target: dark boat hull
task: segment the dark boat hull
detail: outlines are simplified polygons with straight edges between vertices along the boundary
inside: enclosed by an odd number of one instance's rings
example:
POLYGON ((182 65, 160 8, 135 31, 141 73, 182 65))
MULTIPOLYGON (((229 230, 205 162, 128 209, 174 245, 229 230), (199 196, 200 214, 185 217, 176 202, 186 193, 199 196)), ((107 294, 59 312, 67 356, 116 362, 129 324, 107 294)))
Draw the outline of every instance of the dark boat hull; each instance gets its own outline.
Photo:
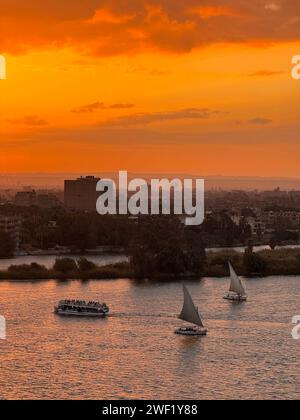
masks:
POLYGON ((243 302, 247 301, 247 296, 243 296, 227 294, 228 295, 226 295, 222 298, 229 301, 238 302, 243 302))
POLYGON ((64 311, 57 309, 53 312, 58 315, 60 316, 79 317, 99 318, 103 318, 107 316, 108 314, 108 312, 94 313, 87 312, 69 311, 64 311))
POLYGON ((208 331, 207 330, 206 328, 179 328, 175 330, 175 334, 181 335, 192 336, 206 336, 208 331))

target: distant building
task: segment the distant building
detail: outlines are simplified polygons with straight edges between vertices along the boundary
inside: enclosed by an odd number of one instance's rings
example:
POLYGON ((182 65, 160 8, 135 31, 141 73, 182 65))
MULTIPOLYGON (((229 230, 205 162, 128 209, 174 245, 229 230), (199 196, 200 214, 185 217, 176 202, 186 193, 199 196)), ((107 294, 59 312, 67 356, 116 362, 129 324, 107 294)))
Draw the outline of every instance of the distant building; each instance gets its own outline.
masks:
POLYGON ((8 232, 7 233, 11 236, 15 243, 16 252, 17 250, 18 252, 20 245, 20 238, 21 224, 20 220, 16 217, 14 217, 0 216, 0 231, 8 232))
POLYGON ((43 208, 51 208, 59 206, 61 204, 58 198, 55 194, 51 193, 38 193, 34 190, 24 190, 26 191, 17 192, 15 196, 14 201, 15 205, 24 207, 37 206, 43 208))
POLYGON ((60 204, 60 202, 58 198, 55 194, 41 194, 37 195, 37 206, 43 208, 51 208, 58 207, 60 204))
POLYGON ((25 191, 17 192, 15 196, 15 200, 14 201, 17 206, 29 207, 35 205, 36 205, 37 199, 37 195, 35 190, 31 190, 29 191, 25 191))
POLYGON ((230 217, 233 223, 237 226, 239 226, 241 220, 241 216, 236 212, 232 212, 230 215, 230 217))
POLYGON ((100 179, 92 176, 88 176, 86 177, 82 177, 75 180, 66 180, 64 186, 64 203, 66 208, 70 210, 96 212, 96 203, 100 193, 96 191, 96 185, 100 179))
POLYGON ((266 191, 262 192, 262 195, 264 199, 283 199, 287 197, 288 195, 287 191, 285 191, 281 190, 279 187, 274 190, 270 191, 266 191))
POLYGON ((291 210, 285 209, 287 210, 274 210, 264 211, 263 216, 263 218, 267 226, 271 228, 275 226, 286 227, 291 226, 289 227, 299 228, 300 226, 300 211, 298 210, 291 210))
POLYGON ((255 236, 259 238, 263 237, 266 231, 266 226, 264 222, 259 218, 251 217, 247 217, 249 218, 246 218, 247 223, 249 224, 251 228, 251 232, 253 236, 255 236))

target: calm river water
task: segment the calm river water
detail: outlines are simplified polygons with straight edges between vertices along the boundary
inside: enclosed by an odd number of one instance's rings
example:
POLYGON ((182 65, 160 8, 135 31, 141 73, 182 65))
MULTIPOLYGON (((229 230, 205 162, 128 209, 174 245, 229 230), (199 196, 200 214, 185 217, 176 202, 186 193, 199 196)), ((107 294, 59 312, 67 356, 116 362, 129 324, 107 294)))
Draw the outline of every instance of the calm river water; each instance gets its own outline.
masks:
POLYGON ((228 279, 205 279, 200 282, 186 283, 201 311, 209 332, 207 337, 187 337, 174 335, 174 329, 184 323, 175 318, 181 308, 182 300, 182 288, 180 283, 138 285, 128 280, 82 282, 78 281, 63 282, 53 281, 29 283, 0 282, 0 314, 5 316, 7 321, 7 340, 0 340, 0 397, 10 399, 115 399, 134 398, 173 399, 300 398, 300 342, 291 338, 291 318, 300 313, 300 277, 269 277, 271 278, 245 280, 250 301, 239 305, 224 301, 222 297, 228 286, 228 279), (61 318, 53 314, 53 307, 60 299, 69 297, 107 301, 111 309, 111 316, 105 320, 61 318))

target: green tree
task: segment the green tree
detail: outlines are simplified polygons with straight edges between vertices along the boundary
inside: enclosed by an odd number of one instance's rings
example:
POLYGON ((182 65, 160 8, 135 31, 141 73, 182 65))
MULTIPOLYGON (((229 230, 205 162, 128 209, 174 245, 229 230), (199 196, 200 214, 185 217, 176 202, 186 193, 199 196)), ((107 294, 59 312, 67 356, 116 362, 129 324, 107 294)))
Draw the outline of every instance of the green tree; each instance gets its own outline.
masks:
POLYGON ((129 253, 131 257, 131 266, 136 279, 140 279, 166 276, 175 277, 179 277, 183 275, 190 275, 197 276, 201 275, 205 261, 205 251, 201 239, 199 231, 184 227, 176 217, 168 216, 157 216, 151 217, 141 218, 137 227, 133 243, 131 245, 129 253))
POLYGON ((11 265, 8 269, 9 272, 16 273, 47 273, 47 269, 45 266, 35 263, 30 263, 32 264, 13 265, 11 265))
POLYGON ((91 261, 90 261, 83 257, 81 257, 81 258, 77 260, 77 264, 79 269, 79 271, 84 272, 90 271, 96 268, 96 264, 95 264, 91 261))
POLYGON ((56 259, 53 269, 57 272, 65 274, 70 273, 77 271, 78 267, 77 266, 76 261, 70 258, 63 258, 61 259, 56 259))
POLYGON ((265 259, 261 256, 255 253, 246 251, 244 254, 243 259, 243 265, 246 273, 249 274, 264 274, 267 268, 267 263, 265 259))

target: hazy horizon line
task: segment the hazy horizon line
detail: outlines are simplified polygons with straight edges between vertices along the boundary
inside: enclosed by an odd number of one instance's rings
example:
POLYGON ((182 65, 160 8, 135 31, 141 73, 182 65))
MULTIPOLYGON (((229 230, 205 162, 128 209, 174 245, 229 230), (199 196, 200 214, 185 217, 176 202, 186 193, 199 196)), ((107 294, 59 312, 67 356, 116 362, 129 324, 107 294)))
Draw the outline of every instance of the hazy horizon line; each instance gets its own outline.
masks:
MULTIPOLYGON (((152 172, 128 171, 127 170, 128 174, 149 175, 164 175, 162 176, 171 175, 177 177, 181 176, 185 176, 207 178, 216 179, 220 178, 239 179, 254 179, 277 180, 300 180, 300 176, 285 176, 281 175, 275 176, 251 175, 226 175, 218 174, 210 175, 191 173, 182 171, 179 173, 167 171, 169 172, 162 171, 152 172)), ((119 171, 83 171, 77 172, 69 171, 67 172, 0 172, 0 177, 5 176, 46 176, 71 176, 71 175, 84 177, 85 176, 97 176, 107 174, 111 175, 112 174, 118 175, 119 171)))

